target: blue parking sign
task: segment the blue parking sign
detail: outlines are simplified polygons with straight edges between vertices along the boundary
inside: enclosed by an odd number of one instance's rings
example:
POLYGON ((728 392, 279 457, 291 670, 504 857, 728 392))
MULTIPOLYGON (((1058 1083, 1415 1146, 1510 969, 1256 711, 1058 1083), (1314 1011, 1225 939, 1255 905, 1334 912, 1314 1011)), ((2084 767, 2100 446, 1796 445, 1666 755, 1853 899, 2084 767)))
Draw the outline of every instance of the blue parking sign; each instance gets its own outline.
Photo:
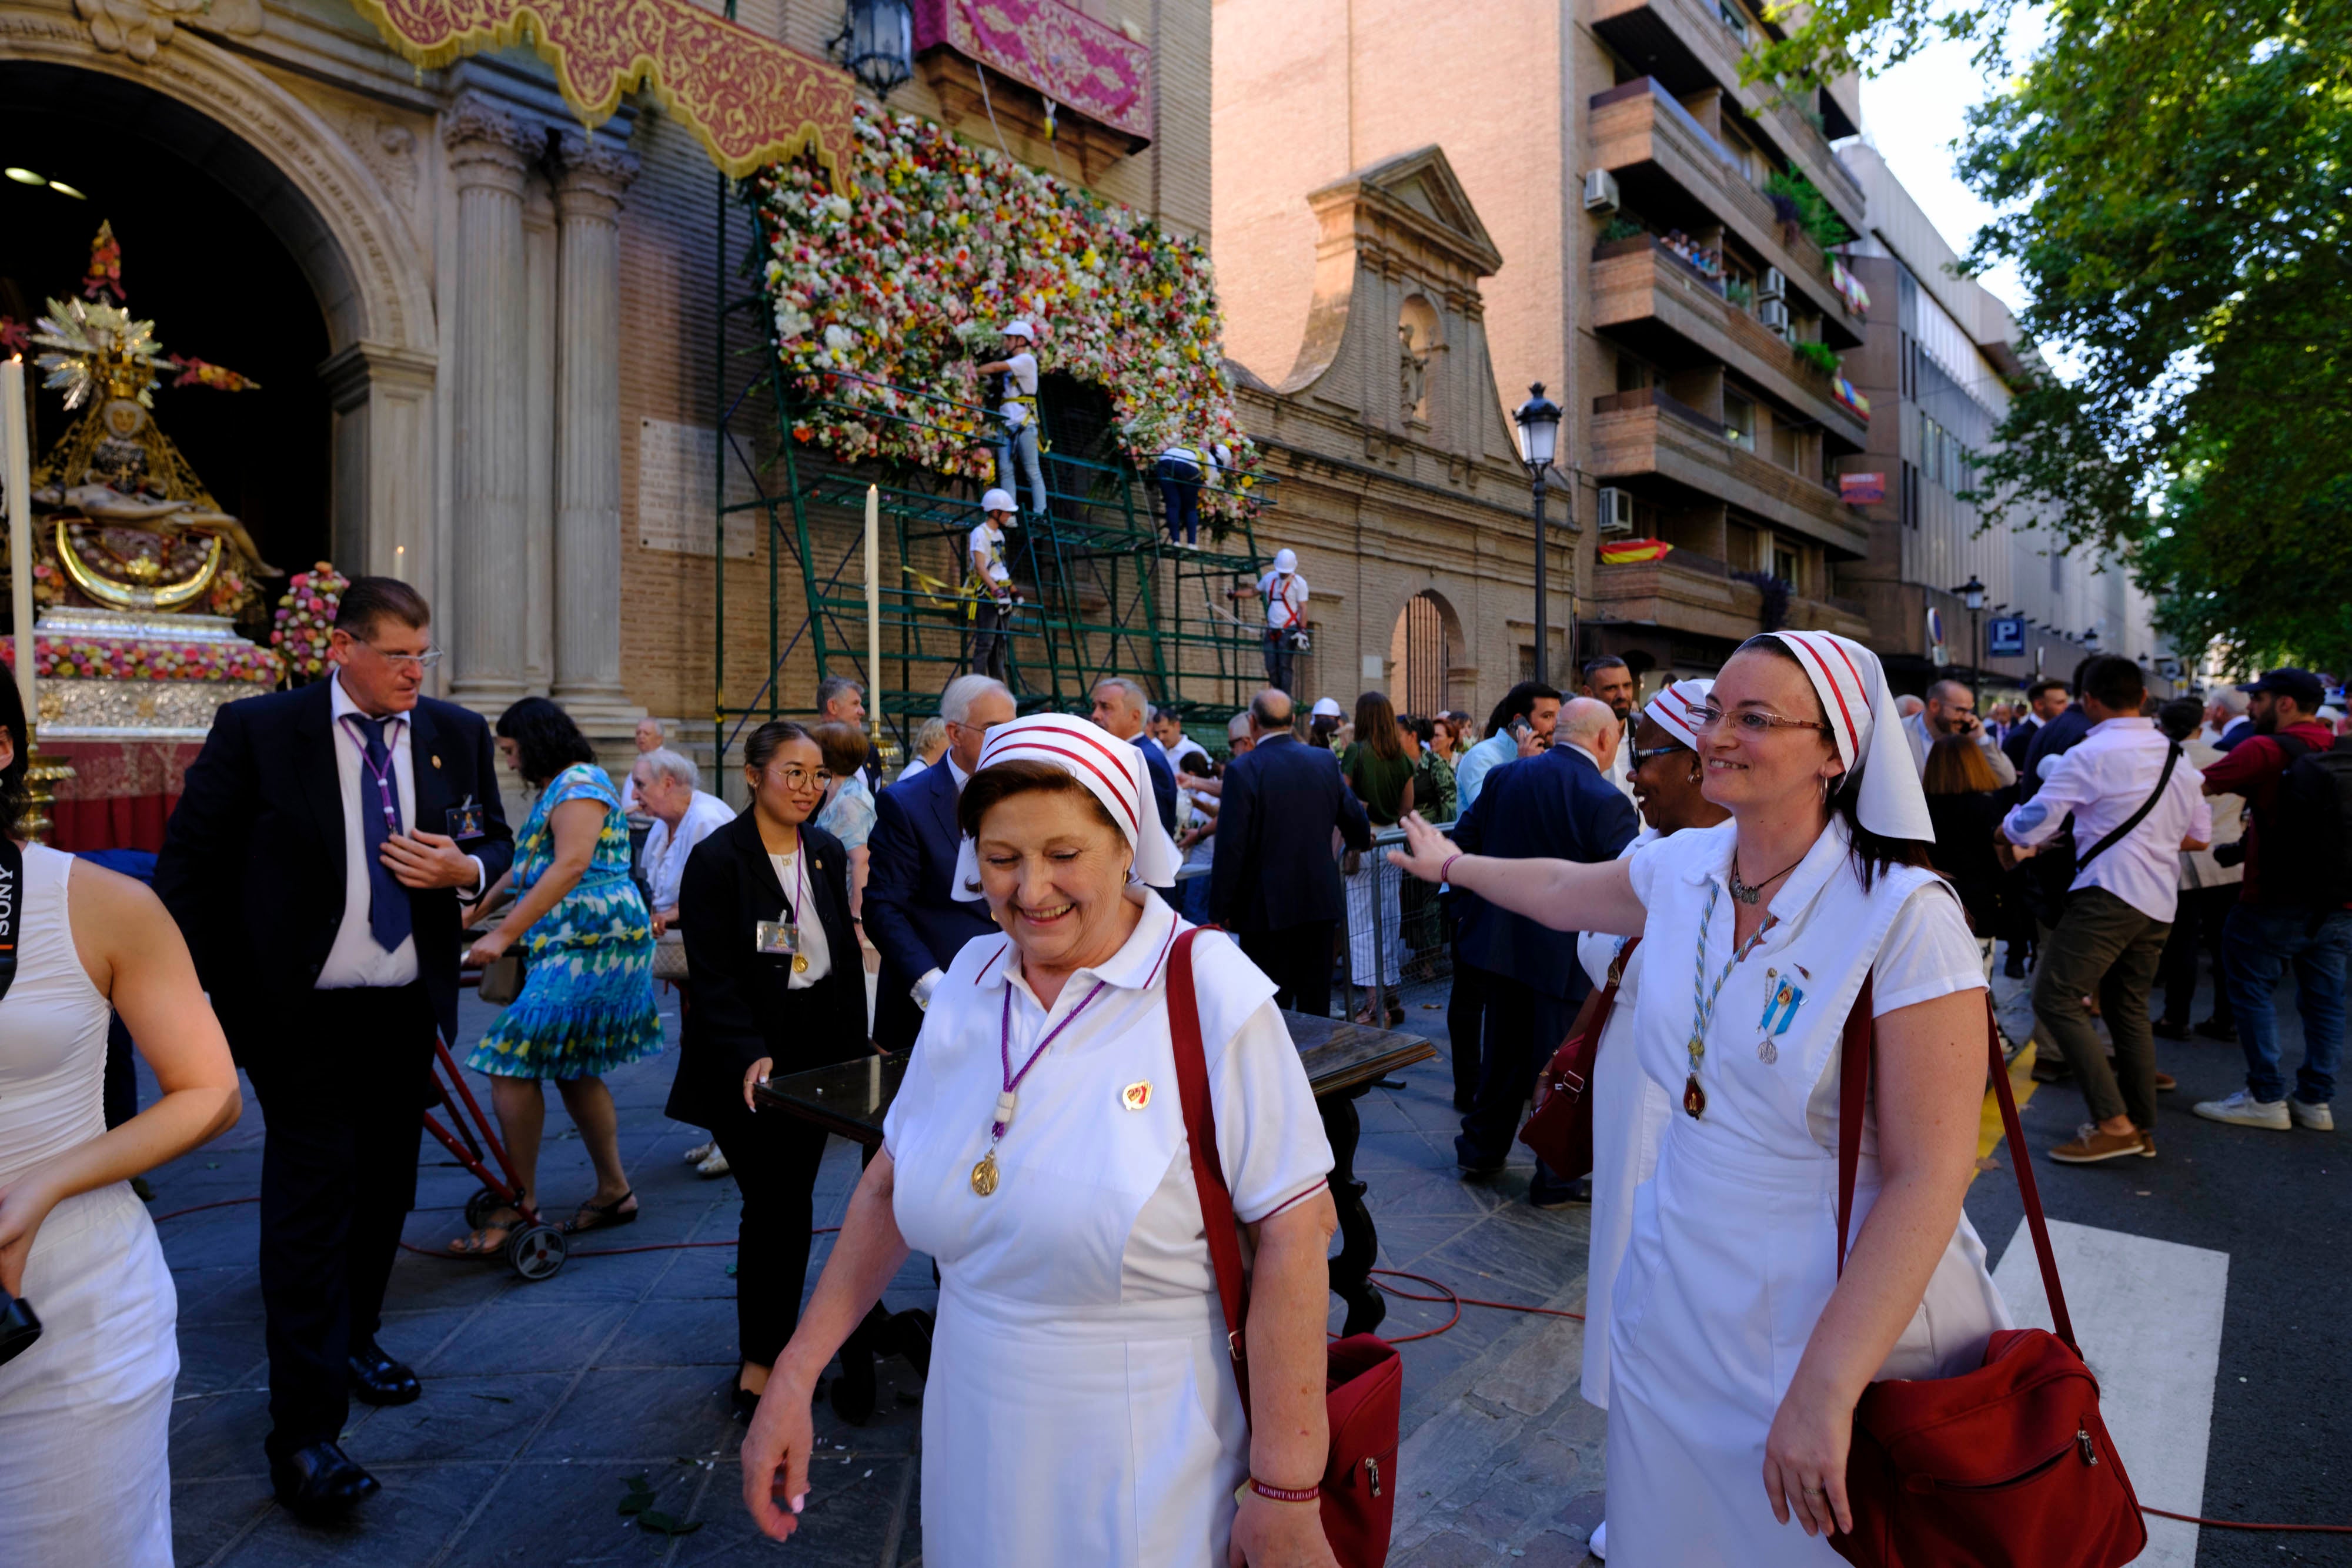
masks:
POLYGON ((2025 619, 2018 616, 1998 616, 1987 622, 1987 656, 2021 655, 2025 652, 2025 619))

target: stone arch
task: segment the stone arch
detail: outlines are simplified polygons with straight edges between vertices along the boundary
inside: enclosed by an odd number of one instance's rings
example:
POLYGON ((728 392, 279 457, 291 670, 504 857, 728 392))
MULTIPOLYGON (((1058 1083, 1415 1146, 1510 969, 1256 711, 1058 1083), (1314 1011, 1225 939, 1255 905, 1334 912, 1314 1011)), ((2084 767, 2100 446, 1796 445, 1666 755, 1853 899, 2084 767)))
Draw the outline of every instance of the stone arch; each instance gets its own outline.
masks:
POLYGON ((248 204, 294 256, 325 316, 333 353, 320 369, 333 407, 331 512, 334 559, 347 571, 398 570, 433 594, 434 385, 438 338, 430 262, 397 215, 405 207, 324 114, 238 55, 184 27, 145 62, 95 47, 88 26, 65 11, 28 11, 0 2, 0 80, 18 101, 46 96, 69 114, 89 114, 94 103, 196 160, 248 204))
POLYGON ((1434 588, 1425 588, 1408 598, 1400 607, 1391 626, 1388 653, 1391 695, 1399 712, 1426 715, 1457 706, 1454 671, 1461 667, 1465 644, 1460 620, 1448 600, 1434 588))

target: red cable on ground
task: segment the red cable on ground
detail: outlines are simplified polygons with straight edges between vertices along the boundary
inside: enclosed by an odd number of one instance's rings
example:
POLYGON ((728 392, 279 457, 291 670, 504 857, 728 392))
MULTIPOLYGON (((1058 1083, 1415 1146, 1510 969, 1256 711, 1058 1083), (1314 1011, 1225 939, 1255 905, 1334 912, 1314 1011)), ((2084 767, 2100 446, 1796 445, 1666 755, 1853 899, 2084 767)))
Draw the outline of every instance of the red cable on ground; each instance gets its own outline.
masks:
MULTIPOLYGON (((1441 1281, 1406 1270, 1372 1269, 1370 1275, 1406 1279, 1431 1286, 1444 1294, 1432 1296, 1403 1291, 1375 1280, 1377 1288, 1402 1300, 1451 1304, 1454 1313, 1444 1325, 1388 1340, 1396 1346, 1441 1335, 1460 1323, 1463 1307, 1472 1306, 1586 1322, 1586 1315, 1558 1309, 1463 1297, 1441 1281)), ((2142 1504, 2142 1513, 2204 1527, 2253 1531, 2352 1534, 2352 1525, 2248 1522, 2183 1514, 2142 1504)), ((569 1257, 611 1256, 667 1250, 737 1246, 736 1240, 667 1243, 571 1251, 569 1257)), ((156 1222, 209 1209, 259 1202, 257 1196, 196 1205, 152 1217, 156 1222)), ((420 1255, 460 1262, 481 1261, 480 1258, 434 1250, 402 1241, 403 1249, 420 1255)), ((814 1228, 813 1235, 838 1234, 838 1226, 814 1228)))

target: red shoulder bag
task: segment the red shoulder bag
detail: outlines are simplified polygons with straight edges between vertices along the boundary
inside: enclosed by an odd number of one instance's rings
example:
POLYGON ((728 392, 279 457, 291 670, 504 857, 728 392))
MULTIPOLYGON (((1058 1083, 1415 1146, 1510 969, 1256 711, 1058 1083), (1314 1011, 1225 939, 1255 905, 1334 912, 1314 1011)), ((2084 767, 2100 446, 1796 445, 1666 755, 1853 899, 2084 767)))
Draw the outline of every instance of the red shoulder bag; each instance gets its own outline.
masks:
MULTIPOLYGON (((2135 1493, 2098 1411, 2098 1386, 2076 1344, 1988 997, 1989 1066, 2056 1333, 2029 1329, 1994 1333, 1977 1370, 1951 1379, 1874 1381, 1855 1406, 1846 1480, 1855 1529, 1831 1537, 1830 1545, 1856 1568, 2118 1568, 2139 1555, 2148 1539, 2135 1493)), ((1846 1251, 1874 1042, 1873 988, 1867 977, 1844 1027, 1841 1084, 1838 1211, 1840 1273, 1846 1251)))
MULTIPOLYGON (((1392 1526, 1402 1406, 1402 1362, 1394 1347, 1368 1333, 1339 1339, 1328 1345, 1326 1391, 1330 1452, 1320 1482, 1320 1513, 1326 1537, 1342 1568, 1380 1568, 1387 1560, 1392 1526)), ((1192 944, 1205 927, 1184 931, 1171 954, 1168 994, 1176 1071, 1192 1162, 1235 1374, 1246 1413, 1249 1406, 1249 1378, 1244 1354, 1245 1277, 1229 1187, 1219 1160, 1192 959, 1192 944)))
POLYGON ((1608 968, 1606 981, 1582 1030, 1563 1042, 1538 1074, 1534 1094, 1535 1108, 1517 1135, 1555 1174, 1570 1179, 1591 1171, 1593 1166, 1593 1109, 1590 1089, 1599 1046, 1612 1016, 1622 972, 1642 938, 1629 940, 1608 968))

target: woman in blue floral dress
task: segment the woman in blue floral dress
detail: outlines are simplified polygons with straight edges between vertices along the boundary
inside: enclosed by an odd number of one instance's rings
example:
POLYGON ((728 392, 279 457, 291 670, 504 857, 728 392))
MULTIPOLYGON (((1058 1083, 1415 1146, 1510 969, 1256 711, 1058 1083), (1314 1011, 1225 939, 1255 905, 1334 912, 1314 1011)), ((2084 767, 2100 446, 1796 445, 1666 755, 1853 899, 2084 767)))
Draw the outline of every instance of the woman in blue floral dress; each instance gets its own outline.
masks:
MULTIPOLYGON (((470 949, 467 963, 488 965, 520 941, 528 959, 524 987, 468 1057, 467 1067, 492 1077, 492 1102, 526 1201, 535 1202, 536 1168, 545 1116, 541 1080, 553 1077, 595 1168, 599 1185, 563 1228, 577 1231, 631 1222, 638 1211, 618 1154, 616 1111, 601 1075, 660 1050, 664 1040, 651 979, 654 943, 649 915, 632 879, 629 827, 609 778, 594 764, 593 747, 562 709, 546 698, 530 697, 509 707, 495 727, 500 754, 541 794, 516 841, 513 867, 489 894, 510 883, 518 897, 498 925, 470 949)), ((510 1207, 487 1214, 481 1228, 450 1244, 459 1255, 498 1255, 520 1216, 510 1207)))

